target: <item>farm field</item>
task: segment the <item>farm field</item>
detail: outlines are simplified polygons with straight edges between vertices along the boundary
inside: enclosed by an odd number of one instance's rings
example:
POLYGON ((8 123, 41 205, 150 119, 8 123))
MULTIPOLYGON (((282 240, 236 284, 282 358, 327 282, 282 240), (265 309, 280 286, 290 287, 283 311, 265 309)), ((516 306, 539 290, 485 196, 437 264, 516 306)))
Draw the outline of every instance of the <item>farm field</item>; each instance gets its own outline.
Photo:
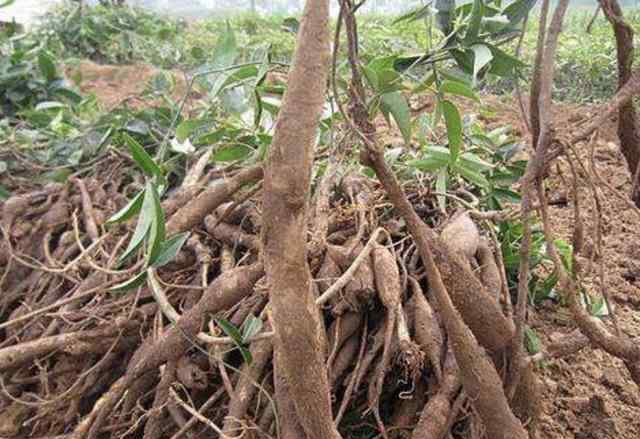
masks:
MULTIPOLYGON (((630 1, 566 2, 477 0, 462 4, 447 0, 395 10, 388 2, 368 0, 360 9, 353 0, 301 2, 257 2, 256 11, 240 10, 187 19, 119 2, 61 2, 26 28, 12 22, 0 22, 0 438, 408 438, 637 439, 640 428, 640 129, 636 113, 640 74, 633 63, 640 13, 630 1)), ((20 3, 0 0, 0 16, 20 3)))

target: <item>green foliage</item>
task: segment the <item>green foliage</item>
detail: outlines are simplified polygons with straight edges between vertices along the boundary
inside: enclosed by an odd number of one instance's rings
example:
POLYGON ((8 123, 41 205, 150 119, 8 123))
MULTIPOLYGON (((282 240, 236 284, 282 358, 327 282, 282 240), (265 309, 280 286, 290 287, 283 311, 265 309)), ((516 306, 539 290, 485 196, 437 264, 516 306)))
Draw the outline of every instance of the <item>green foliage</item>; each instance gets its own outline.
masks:
POLYGON ((185 54, 179 48, 181 31, 184 24, 140 9, 123 6, 116 8, 99 5, 81 8, 77 3, 66 2, 44 16, 42 23, 37 31, 38 37, 51 51, 60 55, 88 58, 98 62, 115 64, 131 62, 135 60, 145 61, 163 67, 169 67, 185 61, 185 54))
MULTIPOLYGON (((582 103, 605 101, 615 93, 617 86, 617 70, 615 41, 611 25, 601 14, 594 23, 591 33, 585 32, 593 14, 591 9, 572 8, 568 13, 563 26, 563 31, 560 35, 556 61, 556 67, 553 93, 554 99, 582 103)), ((523 72, 523 83, 528 85, 535 51, 539 17, 534 12, 529 20, 528 29, 523 42, 521 59, 527 61, 523 72)), ((514 86, 513 80, 502 78, 489 78, 486 84, 488 90, 493 93, 511 93, 514 86)), ((626 21, 635 29, 635 46, 639 44, 638 34, 640 30, 640 12, 634 8, 627 8, 624 12, 626 21)), ((515 41, 510 45, 515 48, 515 41)))
POLYGON ((216 318, 217 323, 226 335, 232 339, 236 347, 240 352, 247 364, 250 365, 253 360, 248 344, 251 338, 260 333, 263 327, 263 323, 262 320, 252 315, 249 315, 244 322, 240 329, 236 328, 232 323, 225 319, 220 317, 216 318))
MULTIPOLYGON (((134 160, 148 177, 145 189, 134 197, 127 205, 108 220, 106 224, 113 224, 126 221, 138 214, 137 225, 126 249, 119 257, 119 263, 125 262, 143 248, 145 257, 145 268, 151 267, 158 268, 167 264, 176 256, 188 238, 189 233, 181 233, 169 238, 166 237, 166 220, 161 204, 160 197, 166 186, 166 179, 160 167, 135 140, 124 133, 125 140, 134 160)), ((145 270, 132 278, 112 288, 112 292, 125 292, 143 285, 147 278, 147 271, 145 270)))
POLYGON ((68 102, 78 103, 80 98, 62 78, 57 69, 53 56, 38 44, 18 35, 12 35, 0 40, 0 117, 16 117, 18 112, 40 105, 39 110, 45 110, 62 107, 68 102))

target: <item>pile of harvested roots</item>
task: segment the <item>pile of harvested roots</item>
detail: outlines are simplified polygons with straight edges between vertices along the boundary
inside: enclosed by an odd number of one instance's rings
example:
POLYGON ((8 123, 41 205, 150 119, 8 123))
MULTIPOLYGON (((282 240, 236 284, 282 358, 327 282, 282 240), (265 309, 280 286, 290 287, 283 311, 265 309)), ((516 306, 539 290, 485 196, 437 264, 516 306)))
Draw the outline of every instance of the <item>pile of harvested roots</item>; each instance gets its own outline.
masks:
MULTIPOLYGON (((127 180, 128 164, 114 156, 98 165, 95 176, 14 196, 2 205, 2 276, 0 368, 0 437, 88 437, 132 435, 150 437, 208 437, 212 428, 229 436, 276 437, 275 409, 288 409, 274 398, 273 352, 259 235, 261 227, 260 187, 261 167, 226 171, 223 176, 210 171, 196 184, 176 190, 164 203, 170 233, 192 230, 191 238, 173 262, 157 271, 153 291, 145 287, 123 294, 109 288, 135 275, 140 266, 134 263, 124 270, 116 264, 134 224, 105 228, 104 220, 126 202, 125 195, 141 184, 127 180), (213 319, 222 316, 238 328, 252 315, 264 321, 264 329, 247 341, 251 362, 241 355, 213 319), (218 179, 203 191, 201 182, 218 179)), ((374 181, 333 164, 318 183, 314 196, 315 215, 310 219, 309 262, 315 280, 314 287, 326 327, 326 356, 337 424, 343 429, 369 434, 377 430, 393 436, 415 430, 414 437, 436 437, 432 433, 473 428, 454 357, 447 347, 447 336, 432 305, 424 269, 414 243, 374 181)), ((439 251, 436 262, 452 268, 441 272, 460 311, 477 317, 470 323, 483 344, 498 352, 512 336, 511 304, 501 263, 489 234, 485 238, 474 222, 474 212, 459 212, 448 218, 435 207, 427 188, 406 187, 415 208, 461 256, 439 251)), ((537 396, 523 379, 516 408, 525 421, 530 417, 529 400, 537 396)), ((201 175, 205 170, 197 163, 191 168, 201 175)), ((485 213, 478 221, 488 221, 485 213)))
MULTIPOLYGON (((353 70, 348 120, 352 137, 362 143, 360 161, 375 171, 378 183, 346 168, 333 156, 314 188, 309 218, 303 216, 307 188, 283 184, 276 178, 288 171, 304 183, 306 176, 288 162, 301 130, 309 152, 316 134, 317 117, 297 111, 314 103, 318 114, 324 101, 324 80, 307 81, 328 50, 310 26, 300 29, 301 39, 319 50, 301 50, 300 70, 294 67, 271 150, 277 157, 260 166, 207 170, 208 153, 192 163, 183 184, 163 202, 168 234, 192 232, 187 244, 170 264, 148 272, 149 283, 125 294, 112 288, 142 271, 142 261, 120 266, 119 257, 130 239, 133 223, 107 228, 104 221, 143 185, 117 155, 99 159, 92 176, 17 194, 2 204, 0 332, 0 437, 66 438, 131 437, 157 438, 202 437, 336 437, 332 423, 347 437, 410 436, 415 438, 476 437, 523 439, 534 436, 539 405, 534 361, 567 355, 591 344, 623 360, 633 379, 640 384, 640 348, 636 341, 591 316, 581 304, 580 267, 570 274, 559 258, 548 216, 543 174, 553 159, 562 155, 572 166, 574 197, 577 201, 577 170, 590 174, 572 147, 589 136, 640 89, 640 74, 632 75, 606 107, 569 139, 556 138, 549 121, 553 54, 568 1, 562 0, 548 31, 541 85, 539 139, 521 183, 523 232, 517 300, 511 298, 498 244, 492 234, 492 221, 503 220, 505 212, 478 212, 468 209, 446 214, 435 207, 434 194, 416 184, 402 186, 387 163, 363 99, 366 95, 357 66, 355 7, 341 10, 349 38, 349 59, 353 70), (561 338, 533 357, 524 352, 523 336, 526 319, 531 221, 535 208, 540 212, 547 246, 559 280, 558 286, 580 331, 561 338), (269 265, 269 227, 286 239, 304 228, 307 219, 309 236, 296 242, 294 255, 280 253, 281 263, 312 271, 315 303, 292 287, 285 299, 297 301, 295 311, 315 317, 321 309, 323 332, 293 313, 286 314, 288 302, 264 280, 266 270, 274 280, 274 264, 269 265), (329 412, 327 392, 304 383, 297 389, 289 366, 301 364, 304 379, 326 373, 313 362, 291 361, 292 346, 282 347, 287 340, 312 344, 326 367, 330 389, 333 413, 329 412), (275 204, 292 214, 278 218, 275 204), (279 219, 295 231, 273 225, 279 219), (324 428, 329 434, 316 434, 314 427, 324 428), (297 327, 308 331, 296 339, 297 327)), ((328 2, 324 2, 323 16, 310 6, 305 18, 326 29, 328 2)), ((574 251, 579 251, 581 215, 575 202, 574 251)), ((312 153, 300 156, 311 171, 312 153)))

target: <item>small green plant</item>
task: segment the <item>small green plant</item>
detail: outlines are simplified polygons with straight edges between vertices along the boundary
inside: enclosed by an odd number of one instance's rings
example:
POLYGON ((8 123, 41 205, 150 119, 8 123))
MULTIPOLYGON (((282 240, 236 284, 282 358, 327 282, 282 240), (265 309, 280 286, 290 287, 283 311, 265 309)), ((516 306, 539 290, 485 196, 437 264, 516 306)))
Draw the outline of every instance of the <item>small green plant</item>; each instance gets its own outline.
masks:
POLYGON ((19 112, 36 106, 45 107, 60 106, 65 105, 59 101, 77 103, 82 99, 66 82, 57 69, 55 58, 40 45, 27 39, 24 35, 16 35, 0 41, 0 117, 16 117, 19 112))
POLYGON ((236 327, 229 321, 221 317, 216 318, 215 320, 219 327, 223 330, 226 335, 232 339, 235 346, 240 352, 245 362, 249 365, 252 363, 253 359, 249 347, 249 340, 261 332, 263 327, 263 321, 253 315, 249 315, 245 320, 240 329, 236 327))
POLYGON ((38 36, 52 52, 77 57, 85 57, 98 62, 115 64, 128 63, 136 60, 149 62, 162 67, 169 67, 185 62, 186 53, 180 47, 183 23, 137 8, 126 6, 116 8, 99 5, 83 7, 76 3, 65 2, 45 15, 40 26, 36 31, 38 36))
POLYGON ((183 233, 170 237, 166 236, 166 222, 160 199, 167 187, 167 182, 162 170, 140 144, 128 134, 122 133, 123 137, 134 160, 147 176, 147 182, 144 189, 137 194, 128 204, 108 220, 106 224, 112 224, 124 222, 139 214, 138 222, 128 246, 118 260, 123 263, 135 254, 142 248, 144 253, 144 265, 145 271, 126 281, 111 288, 115 292, 122 292, 139 287, 146 282, 148 274, 146 268, 158 268, 170 262, 178 253, 188 238, 189 233, 183 233))

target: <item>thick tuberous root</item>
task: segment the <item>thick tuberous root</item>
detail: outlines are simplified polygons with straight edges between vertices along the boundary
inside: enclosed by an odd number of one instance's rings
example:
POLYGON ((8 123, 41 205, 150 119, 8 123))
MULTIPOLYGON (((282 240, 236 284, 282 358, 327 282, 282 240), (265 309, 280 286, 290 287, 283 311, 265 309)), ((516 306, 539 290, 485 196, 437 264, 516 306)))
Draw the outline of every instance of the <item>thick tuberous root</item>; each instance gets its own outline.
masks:
MULTIPOLYGON (((107 191, 88 195, 86 184, 76 180, 67 189, 57 186, 9 200, 4 206, 3 219, 10 233, 2 244, 16 254, 28 254, 40 264, 13 263, 6 278, 7 294, 1 298, 4 342, 0 348, 0 371, 3 377, 1 421, 37 416, 48 421, 26 426, 16 424, 1 431, 37 437, 60 435, 69 423, 73 439, 94 438, 134 431, 142 437, 157 437, 218 431, 227 437, 273 435, 277 424, 283 433, 301 426, 275 423, 275 413, 287 407, 274 376, 273 331, 269 322, 268 291, 261 260, 260 197, 249 190, 239 193, 241 183, 250 184, 262 175, 259 170, 243 171, 192 198, 197 185, 178 192, 165 203, 171 208, 170 226, 180 231, 190 223, 192 235, 171 263, 151 273, 152 285, 125 295, 112 294, 108 289, 134 274, 135 260, 120 268, 115 264, 131 232, 130 225, 105 229, 102 206, 121 207, 100 197, 111 198, 107 191), (221 320, 250 333, 240 347, 233 342, 221 320), (48 241, 57 266, 37 246, 28 244, 35 239, 48 241), (41 404, 29 395, 46 395, 60 400, 60 404, 41 404), (206 199, 211 211, 189 210, 198 199, 206 199), (63 220, 73 209, 83 213, 71 224, 63 220), (48 370, 46 380, 32 368, 36 363, 48 370), (25 296, 23 292, 48 287, 48 293, 25 296), (28 220, 37 226, 20 228, 28 220)), ((309 261, 326 332, 325 356, 331 393, 339 429, 348 431, 354 415, 370 419, 380 433, 388 437, 411 437, 412 431, 440 431, 453 423, 436 421, 442 417, 448 420, 460 385, 446 350, 447 331, 427 280, 418 276, 425 270, 418 257, 409 262, 401 256, 415 246, 400 229, 372 228, 377 223, 379 194, 370 180, 352 175, 338 184, 335 178, 327 181, 315 201, 324 217, 311 222, 318 231, 310 239, 309 261)), ((491 253, 477 241, 451 251, 469 267, 485 267, 491 253)), ((459 212, 445 227, 442 235, 475 232, 468 215, 459 212)), ((485 281, 495 267, 489 266, 477 275, 485 281)), ((204 170, 197 170, 199 179, 206 178, 204 170)))

